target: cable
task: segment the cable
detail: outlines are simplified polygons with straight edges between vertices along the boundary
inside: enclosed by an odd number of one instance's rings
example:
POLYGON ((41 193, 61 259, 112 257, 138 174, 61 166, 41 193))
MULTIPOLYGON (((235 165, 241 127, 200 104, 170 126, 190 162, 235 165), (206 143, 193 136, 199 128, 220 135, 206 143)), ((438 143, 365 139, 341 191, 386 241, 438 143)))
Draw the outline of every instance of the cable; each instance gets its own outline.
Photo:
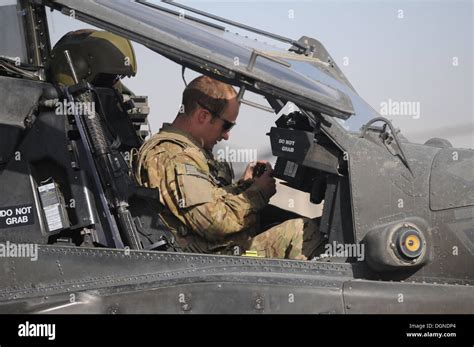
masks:
POLYGON ((23 77, 34 80, 39 80, 39 77, 32 73, 30 73, 13 65, 7 60, 4 59, 0 57, 0 67, 1 67, 8 72, 19 75, 23 77))
POLYGON ((405 165, 413 176, 414 176, 410 166, 407 159, 405 155, 397 134, 391 122, 387 119, 383 117, 376 117, 370 121, 362 127, 362 132, 360 137, 365 137, 365 135, 370 125, 379 121, 386 123, 390 129, 392 133, 392 135, 400 151, 401 158, 405 165))

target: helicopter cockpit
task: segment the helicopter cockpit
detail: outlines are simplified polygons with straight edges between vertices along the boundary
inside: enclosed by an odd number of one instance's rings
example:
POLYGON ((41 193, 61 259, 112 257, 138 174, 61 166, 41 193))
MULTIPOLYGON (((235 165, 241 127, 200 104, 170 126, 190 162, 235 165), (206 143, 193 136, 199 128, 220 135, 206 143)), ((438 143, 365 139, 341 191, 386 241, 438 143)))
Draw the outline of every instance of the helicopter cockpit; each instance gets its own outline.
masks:
MULTIPOLYGON (((9 237, 27 239, 41 243, 64 243, 78 246, 86 244, 117 248, 127 246, 133 249, 173 249, 165 246, 166 234, 162 233, 156 238, 147 229, 161 229, 151 212, 145 217, 141 211, 147 210, 156 212, 161 206, 150 207, 151 200, 156 199, 156 193, 137 187, 126 177, 130 170, 134 152, 150 132, 146 129, 148 109, 146 97, 136 96, 119 81, 123 76, 135 76, 137 62, 129 40, 108 32, 89 30, 81 30, 66 34, 49 53, 49 39, 44 18, 44 7, 33 8, 31 22, 20 23, 24 30, 31 30, 31 35, 45 40, 44 51, 30 52, 15 71, 10 65, 14 62, 5 58, 6 71, 11 76, 24 75, 25 81, 30 87, 22 90, 31 91, 30 104, 24 104, 29 109, 19 113, 18 123, 22 123, 16 141, 8 141, 16 132, 8 131, 9 135, 2 138, 11 148, 3 164, 7 171, 22 170, 28 174, 33 193, 28 197, 8 194, 1 206, 19 206, 28 200, 28 206, 39 205, 37 221, 41 223, 41 235, 30 233, 7 233, 9 237), (36 71, 36 75, 26 76, 27 64, 45 67, 36 71), (41 137, 56 138, 50 146, 37 146, 41 137), (123 177, 122 183, 105 183, 106 178, 123 177), (23 161, 11 162, 12 154, 23 153, 23 161), (29 123, 22 120, 29 111, 31 119, 29 123), (47 85, 42 82, 53 82, 58 88, 47 85), (113 205, 115 216, 109 210, 111 200, 113 205), (41 26, 32 27, 35 21, 42 22, 41 26), (67 116, 62 119, 55 117, 58 113, 67 116), (46 202, 52 196, 52 203, 46 202), (71 160, 71 169, 67 164, 71 160)), ((181 54, 170 56, 174 51, 146 41, 147 46, 182 65, 239 86, 239 102, 278 113, 289 100, 300 101, 301 111, 279 119, 271 135, 273 154, 280 157, 275 172, 277 177, 287 181, 289 186, 311 194, 311 202, 320 202, 325 199, 327 179, 321 168, 337 176, 347 173, 340 150, 333 146, 332 153, 315 161, 323 164, 311 169, 311 175, 305 173, 307 165, 298 170, 293 162, 300 159, 286 155, 287 143, 280 152, 275 137, 282 137, 285 130, 316 130, 323 118, 318 112, 306 112, 307 106, 315 106, 331 115, 347 119, 353 111, 350 98, 336 89, 288 71, 293 62, 296 70, 312 64, 321 67, 349 91, 353 89, 335 64, 322 61, 331 61, 329 55, 318 41, 305 37, 298 41, 273 36, 257 30, 259 34, 269 35, 291 45, 290 51, 267 52, 254 41, 248 46, 221 46, 224 57, 212 56, 225 66, 232 66, 232 70, 225 71, 199 62, 193 56, 185 57, 181 54), (246 91, 257 91, 266 97, 271 107, 253 104, 244 98, 246 91), (239 64, 234 65, 236 55, 241 58, 239 64), (236 68, 247 73, 232 72, 236 68), (287 165, 293 165, 294 172, 288 169, 287 165)), ((133 14, 138 10, 144 21, 152 23, 156 31, 169 31, 173 46, 177 37, 189 37, 189 44, 215 50, 216 41, 194 42, 195 36, 189 36, 189 25, 201 30, 214 31, 219 37, 224 33, 223 43, 230 37, 220 27, 186 17, 190 20, 171 27, 165 24, 180 14, 163 10, 160 6, 145 1, 108 3, 111 11, 120 11, 129 6, 134 6, 126 13, 133 14)), ((98 13, 94 3, 85 4, 84 11, 75 11, 58 2, 50 2, 50 6, 66 14, 73 12, 79 20, 89 18, 89 14, 98 13)), ((321 133, 319 140, 329 142, 321 133)), ((330 223, 325 223, 327 235, 330 223)), ((144 38, 134 38, 141 43, 144 38)))
MULTIPOLYGON (((392 125, 380 116, 358 95, 320 42, 308 37, 293 40, 249 28, 244 29, 284 42, 289 48, 268 50, 256 42, 232 35, 221 26, 189 16, 179 21, 181 14, 148 1, 90 1, 56 0, 41 3, 65 14, 113 33, 82 31, 60 49, 49 51, 49 43, 43 15, 44 7, 28 2, 35 10, 23 28, 39 41, 38 49, 21 56, 17 67, 14 59, 3 57, 0 65, 2 88, 13 96, 2 105, 4 116, 0 125, 0 169, 4 186, 0 200, 3 213, 10 213, 14 225, 9 225, 0 232, 3 239, 119 248, 171 250, 166 232, 154 234, 149 229, 162 230, 153 215, 160 207, 150 207, 150 201, 157 201, 156 192, 136 187, 129 174, 134 149, 140 145, 146 135, 147 98, 135 96, 119 83, 119 76, 133 76, 136 66, 128 39, 139 43, 184 67, 239 87, 239 102, 279 114, 289 102, 299 109, 283 113, 269 132, 272 154, 276 157, 275 176, 292 188, 309 193, 311 203, 324 203, 320 227, 330 244, 365 244, 371 251, 367 253, 368 260, 376 270, 416 269, 428 263, 430 252, 430 225, 441 224, 449 217, 436 217, 428 207, 436 198, 429 184, 430 169, 440 149, 432 146, 420 147, 403 143, 392 125), (271 107, 252 103, 245 98, 247 90, 265 97, 271 107), (108 48, 93 47, 92 38, 99 40, 108 48), (20 185, 31 187, 18 192, 13 188, 20 185), (82 109, 69 108, 70 103, 83 105, 82 109), (67 117, 55 117, 56 112, 65 113, 67 117), (373 122, 384 122, 382 127, 373 126, 373 122), (24 219, 21 211, 32 211, 24 219), (102 51, 110 58, 100 60, 102 51), (12 76, 22 81, 11 84, 12 76), (410 236, 410 250, 404 240, 410 236), (64 86, 59 88, 52 87, 54 82, 64 86), (22 227, 22 233, 15 232, 15 227, 22 227), (154 212, 139 215, 146 209, 154 212)), ((472 205, 472 199, 457 201, 455 207, 466 208, 472 205)), ((449 206, 440 204, 439 215, 449 216, 449 206)), ((469 151, 461 151, 468 162, 472 156, 469 151)), ((187 11, 199 13, 192 9, 176 4, 187 11)), ((463 171, 460 160, 455 170, 463 171)), ((230 23, 214 17, 219 23, 230 23)))

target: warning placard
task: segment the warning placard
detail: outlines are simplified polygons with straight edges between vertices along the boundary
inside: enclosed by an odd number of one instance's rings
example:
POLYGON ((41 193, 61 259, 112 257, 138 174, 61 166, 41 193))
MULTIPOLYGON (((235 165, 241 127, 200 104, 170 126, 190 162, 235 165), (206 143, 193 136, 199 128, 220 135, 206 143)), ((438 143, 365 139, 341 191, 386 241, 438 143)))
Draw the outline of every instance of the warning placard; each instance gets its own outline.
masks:
POLYGON ((34 212, 32 205, 21 205, 23 206, 5 207, 0 207, 0 228, 2 229, 34 224, 34 212))

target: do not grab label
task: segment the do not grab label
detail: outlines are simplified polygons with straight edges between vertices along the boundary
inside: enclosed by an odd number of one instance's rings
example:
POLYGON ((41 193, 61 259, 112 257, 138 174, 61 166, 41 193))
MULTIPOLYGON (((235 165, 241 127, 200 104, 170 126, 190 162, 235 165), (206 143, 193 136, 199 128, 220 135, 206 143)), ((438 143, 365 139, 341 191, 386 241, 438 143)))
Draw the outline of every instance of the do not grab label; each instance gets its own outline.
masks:
POLYGON ((0 207, 0 229, 16 227, 21 226, 34 224, 34 214, 32 205, 24 205, 22 206, 4 207, 0 207))

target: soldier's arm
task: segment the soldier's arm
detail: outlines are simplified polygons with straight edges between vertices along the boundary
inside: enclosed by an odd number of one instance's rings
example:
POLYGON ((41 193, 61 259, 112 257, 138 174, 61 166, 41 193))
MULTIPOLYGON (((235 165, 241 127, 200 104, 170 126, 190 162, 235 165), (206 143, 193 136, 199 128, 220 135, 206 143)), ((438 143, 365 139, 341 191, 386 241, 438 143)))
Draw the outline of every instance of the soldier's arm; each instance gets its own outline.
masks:
POLYGON ((268 200, 257 185, 253 184, 245 190, 238 194, 225 188, 221 188, 211 181, 203 169, 202 162, 184 153, 174 160, 173 172, 168 169, 166 182, 170 183, 169 190, 177 192, 174 197, 178 209, 177 213, 181 215, 191 229, 209 240, 216 240, 226 236, 254 226, 257 221, 257 212, 268 204, 268 200))
POLYGON ((244 181, 240 180, 228 186, 224 187, 221 188, 225 189, 228 192, 234 194, 239 194, 251 187, 254 182, 254 180, 250 180, 244 181))

